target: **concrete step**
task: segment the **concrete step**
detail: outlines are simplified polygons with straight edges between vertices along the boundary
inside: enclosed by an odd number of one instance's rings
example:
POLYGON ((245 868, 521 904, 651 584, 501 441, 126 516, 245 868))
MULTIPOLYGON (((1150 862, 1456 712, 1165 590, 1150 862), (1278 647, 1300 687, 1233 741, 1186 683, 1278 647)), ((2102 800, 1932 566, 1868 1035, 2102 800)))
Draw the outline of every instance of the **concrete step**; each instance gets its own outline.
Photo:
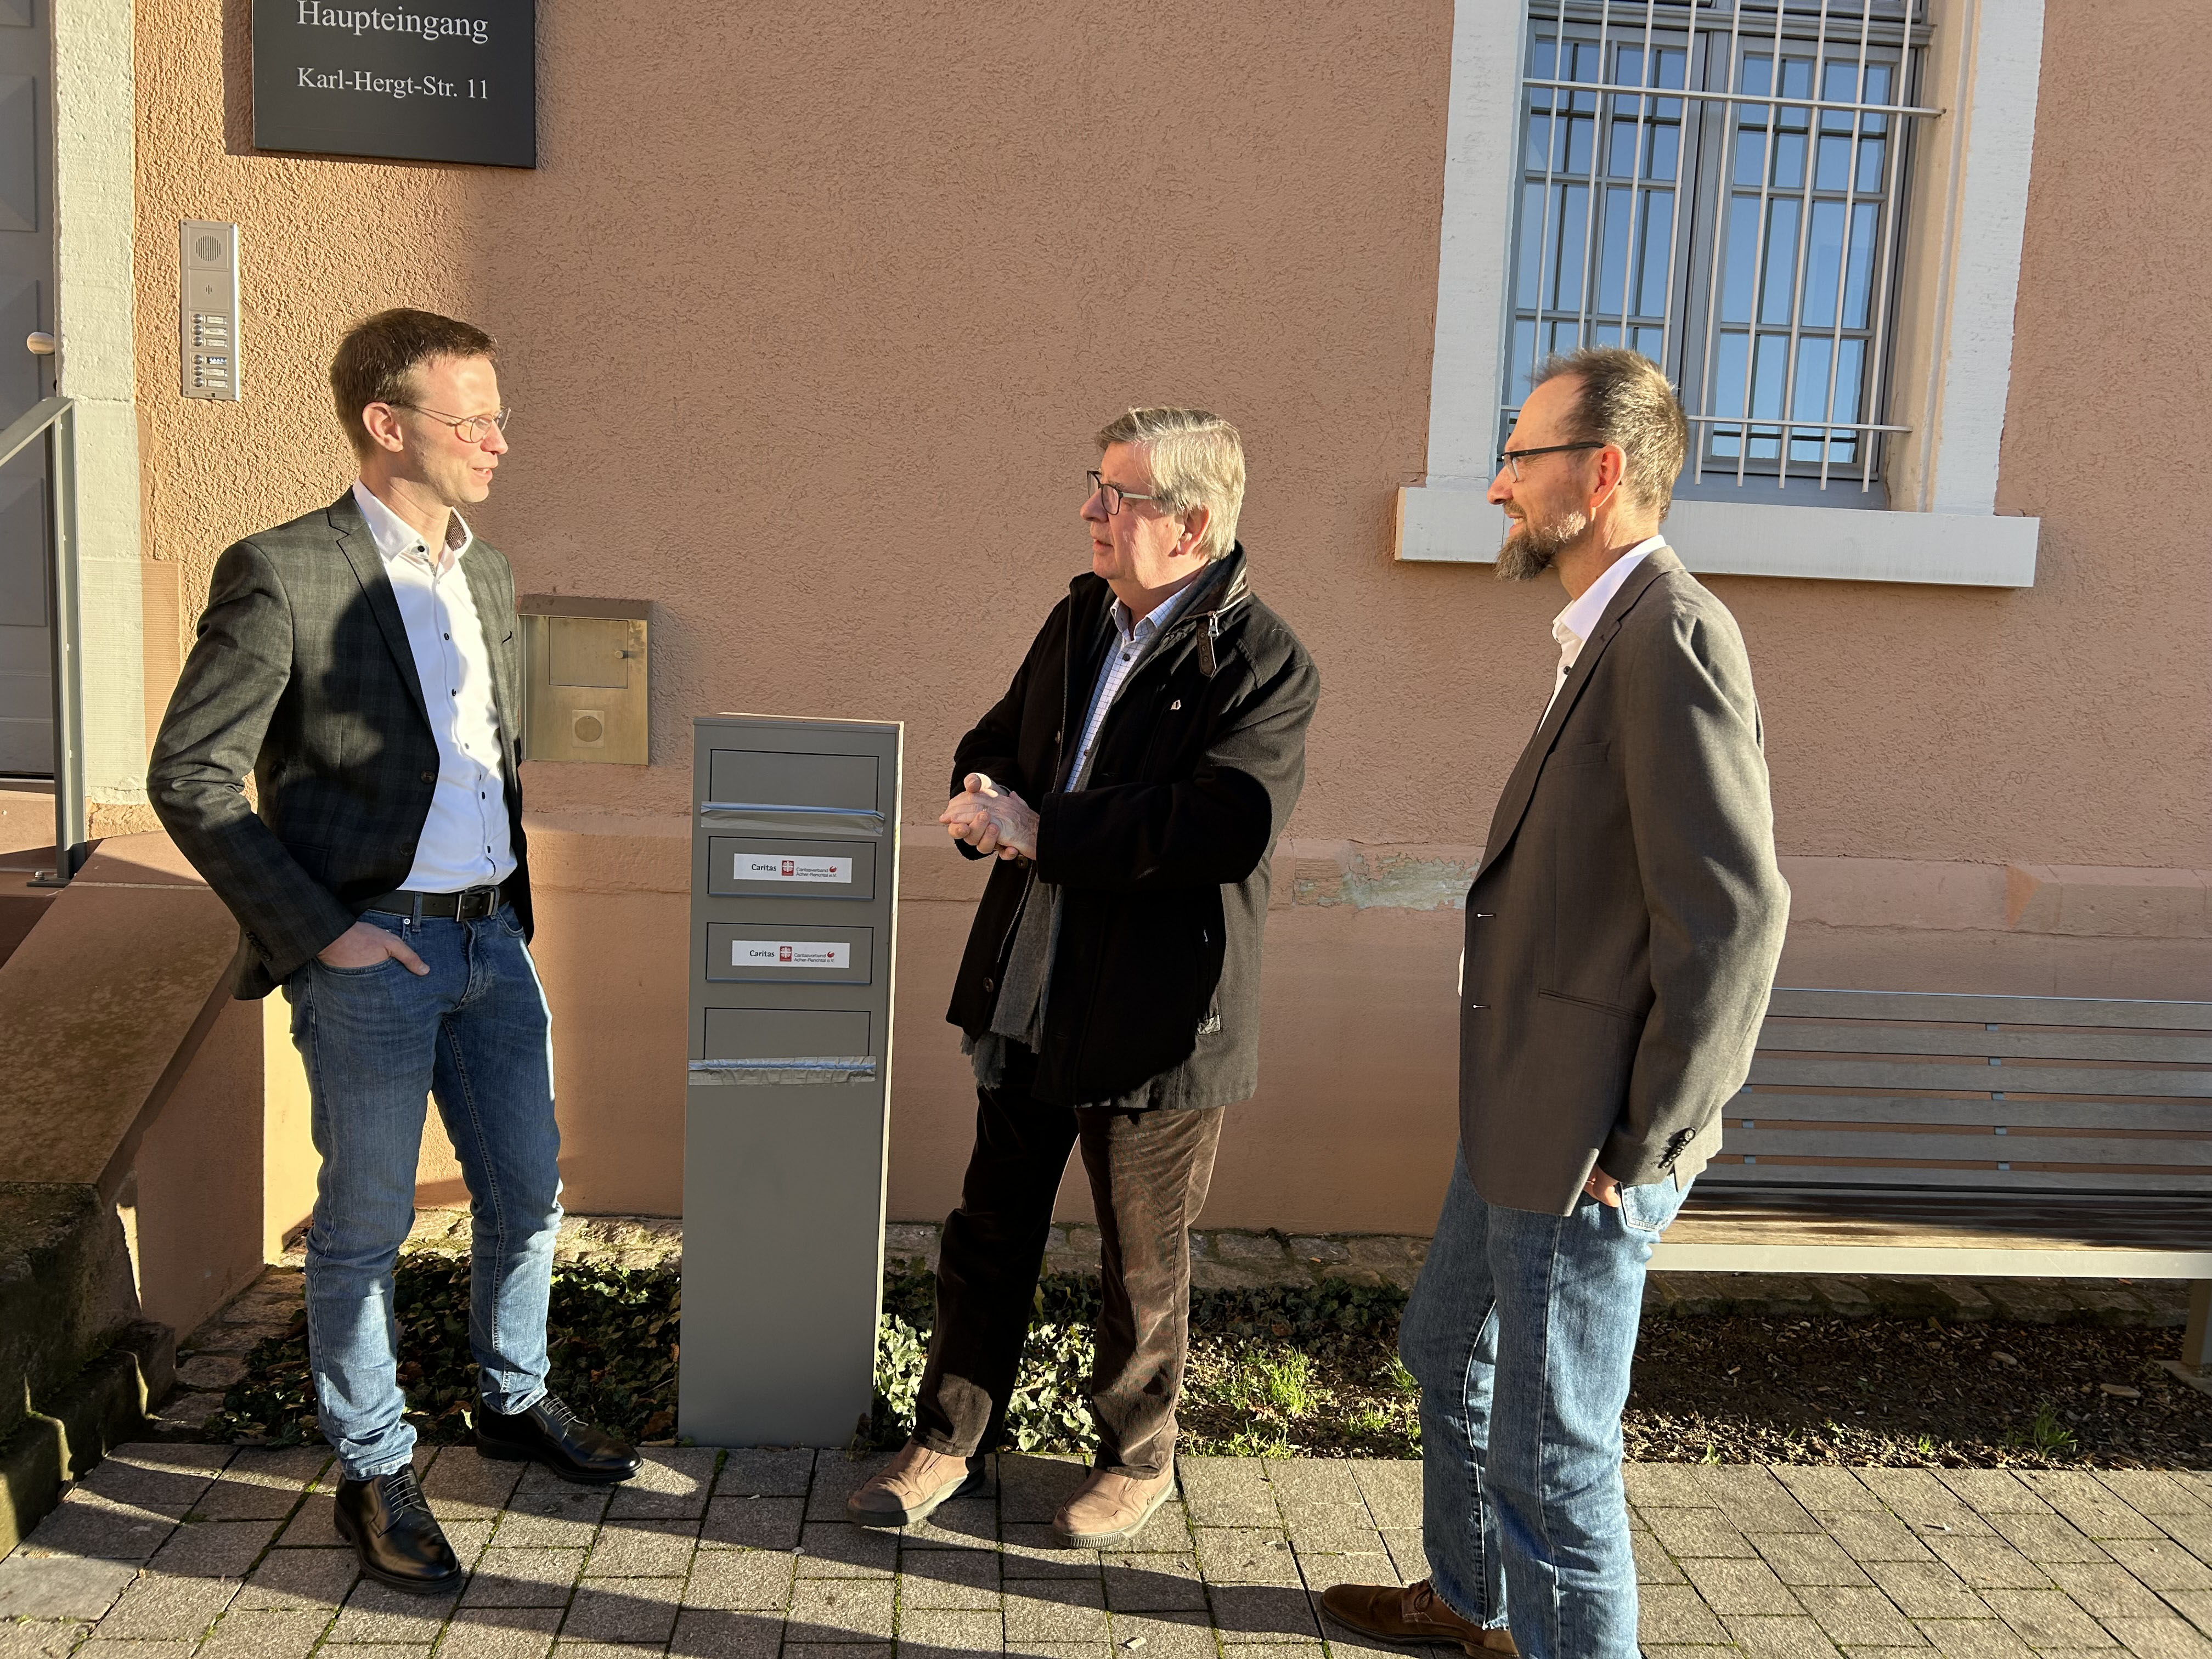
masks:
POLYGON ((227 994, 235 924, 162 836, 118 836, 104 840, 72 885, 41 898, 15 897, 51 831, 36 822, 50 800, 0 788, 0 931, 13 948, 0 963, 0 1029, 7 1032, 8 1087, 0 1092, 0 1538, 36 1519, 123 1434, 143 1433, 146 1407, 170 1389, 174 1368, 173 1327, 195 1325, 260 1271, 259 1153, 261 1011, 227 994))
POLYGON ((91 1185, 0 1182, 0 1436, 11 1431, 24 1414, 25 1401, 40 1400, 58 1388, 104 1346, 114 1332, 138 1316, 138 1299, 122 1227, 114 1210, 91 1185))
POLYGON ((60 890, 15 885, 25 879, 15 870, 0 870, 0 963, 10 957, 42 917, 60 890))
POLYGON ((58 1500, 64 1483, 81 1477, 114 1445, 143 1432, 147 1407, 168 1390, 174 1374, 174 1340, 168 1328, 138 1318, 138 1300, 120 1220, 94 1187, 58 1183, 0 1182, 0 1551, 6 1550, 58 1500))

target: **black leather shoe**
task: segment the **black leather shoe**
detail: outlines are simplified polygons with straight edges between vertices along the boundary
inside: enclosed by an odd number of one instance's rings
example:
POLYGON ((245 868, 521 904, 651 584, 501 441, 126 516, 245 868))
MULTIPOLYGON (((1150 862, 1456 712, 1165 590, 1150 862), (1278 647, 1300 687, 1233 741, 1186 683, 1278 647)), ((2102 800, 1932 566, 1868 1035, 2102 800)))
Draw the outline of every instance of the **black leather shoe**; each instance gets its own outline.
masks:
POLYGON ((538 1462, 570 1483, 597 1486, 617 1484, 633 1477, 642 1466, 642 1460, 630 1446, 584 1421, 550 1392, 521 1413, 506 1414, 481 1405, 475 1418, 477 1447, 482 1455, 496 1459, 538 1462))
POLYGON ((356 1549, 363 1575, 404 1591, 432 1595, 457 1589, 464 1577, 460 1565, 426 1502, 411 1468, 365 1480, 342 1480, 336 1498, 335 1522, 337 1532, 356 1549))

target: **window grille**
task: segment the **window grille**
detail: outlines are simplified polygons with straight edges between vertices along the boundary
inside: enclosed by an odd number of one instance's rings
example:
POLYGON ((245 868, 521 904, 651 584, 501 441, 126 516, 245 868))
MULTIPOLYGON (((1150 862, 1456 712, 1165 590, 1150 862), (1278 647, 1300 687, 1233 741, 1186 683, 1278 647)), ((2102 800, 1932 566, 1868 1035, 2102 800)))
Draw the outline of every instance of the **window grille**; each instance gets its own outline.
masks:
POLYGON ((1929 0, 1531 0, 1524 61, 1521 179, 1514 258, 1511 352, 1504 409, 1509 426, 1543 356, 1584 343, 1625 343, 1655 359, 1679 387, 1693 428, 1687 483, 1879 490, 1883 436, 1907 430, 1884 418, 1908 142, 1913 120, 1941 112, 1915 103, 1929 0))

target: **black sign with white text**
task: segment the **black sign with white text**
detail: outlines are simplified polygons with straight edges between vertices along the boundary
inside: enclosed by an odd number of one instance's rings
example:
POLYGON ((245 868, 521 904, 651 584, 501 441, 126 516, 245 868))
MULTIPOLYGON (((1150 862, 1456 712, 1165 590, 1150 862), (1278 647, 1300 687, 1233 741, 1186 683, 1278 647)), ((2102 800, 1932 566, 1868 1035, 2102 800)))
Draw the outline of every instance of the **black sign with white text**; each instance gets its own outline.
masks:
POLYGON ((254 143, 256 149, 530 167, 536 166, 535 0, 405 0, 403 5, 324 3, 324 0, 254 0, 254 143))

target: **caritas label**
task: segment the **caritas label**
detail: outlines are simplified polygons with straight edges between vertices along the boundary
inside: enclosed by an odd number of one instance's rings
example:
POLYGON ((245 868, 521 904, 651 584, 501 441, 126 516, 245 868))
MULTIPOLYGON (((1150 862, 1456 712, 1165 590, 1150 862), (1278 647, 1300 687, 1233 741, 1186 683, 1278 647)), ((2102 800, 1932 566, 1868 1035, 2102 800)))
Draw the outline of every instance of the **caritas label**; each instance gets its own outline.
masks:
POLYGON ((808 884, 851 884, 853 878, 853 858, 805 855, 793 856, 754 853, 738 853, 733 859, 733 878, 741 881, 759 881, 808 884))
POLYGON ((763 967, 801 969, 848 969, 852 964, 850 942, 834 943, 738 939, 732 942, 732 967, 763 967))

